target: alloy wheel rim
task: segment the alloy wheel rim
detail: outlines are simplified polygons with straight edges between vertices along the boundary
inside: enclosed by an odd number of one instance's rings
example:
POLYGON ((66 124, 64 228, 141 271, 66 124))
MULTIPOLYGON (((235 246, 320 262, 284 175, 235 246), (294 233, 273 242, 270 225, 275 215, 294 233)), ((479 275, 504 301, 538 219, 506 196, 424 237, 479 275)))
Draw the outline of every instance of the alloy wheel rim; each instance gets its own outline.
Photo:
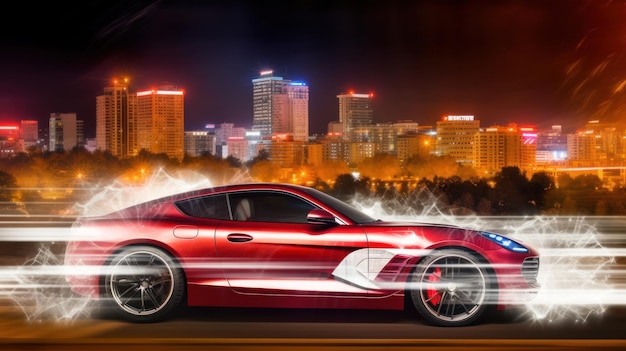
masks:
POLYGON ((421 275, 420 282, 420 297, 423 304, 432 316, 443 321, 462 321, 472 317, 477 313, 485 301, 487 288, 487 280, 479 265, 466 257, 459 255, 445 255, 438 258, 429 264, 421 275))
POLYGON ((111 294, 117 305, 125 311, 135 315, 147 315, 156 313, 164 307, 171 298, 173 293, 173 273, 166 261, 154 253, 147 251, 137 251, 129 254, 121 258, 112 268, 109 283, 111 294))

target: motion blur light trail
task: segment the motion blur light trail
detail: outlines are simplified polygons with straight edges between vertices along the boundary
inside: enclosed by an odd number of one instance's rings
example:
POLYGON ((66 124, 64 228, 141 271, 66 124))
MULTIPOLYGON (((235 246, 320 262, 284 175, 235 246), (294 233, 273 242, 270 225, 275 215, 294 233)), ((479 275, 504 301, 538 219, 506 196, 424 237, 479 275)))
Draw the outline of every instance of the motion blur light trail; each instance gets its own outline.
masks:
MULTIPOLYGON (((590 315, 601 315, 609 305, 626 305, 626 289, 624 268, 616 264, 616 258, 626 257, 626 249, 605 247, 602 243, 606 239, 586 218, 568 217, 483 217, 472 215, 456 216, 442 211, 437 198, 426 192, 417 195, 418 201, 407 206, 403 197, 383 202, 357 198, 353 204, 376 218, 430 222, 455 225, 505 234, 536 247, 542 253, 539 279, 542 286, 540 292, 531 303, 524 305, 528 314, 539 320, 554 322, 565 320, 586 321, 590 315), (403 213, 394 212, 393 208, 403 208, 403 213)), ((63 277, 67 270, 89 269, 89 267, 63 267, 62 253, 56 252, 53 246, 72 239, 69 235, 62 237, 58 228, 51 228, 52 238, 45 240, 44 231, 38 231, 37 240, 54 244, 42 244, 37 254, 21 266, 0 268, 0 298, 8 298, 21 307, 27 318, 32 320, 45 319, 70 320, 89 317, 94 310, 94 304, 89 299, 77 297, 71 293, 63 277)), ((85 216, 101 214, 144 201, 179 192, 212 186, 206 178, 193 174, 171 176, 160 170, 140 187, 129 187, 119 183, 106 188, 93 196, 90 201, 77 207, 79 214, 85 216)), ((1 241, 18 241, 17 237, 9 231, 0 231, 1 241)), ((232 183, 247 181, 244 174, 232 183)), ((626 241, 625 234, 619 233, 621 242, 626 241)))
MULTIPOLYGON (((584 322, 592 315, 602 314, 608 305, 626 305, 626 272, 617 265, 616 259, 626 257, 626 248, 606 248, 602 242, 610 241, 583 217, 538 216, 534 217, 507 217, 455 216, 442 211, 435 196, 425 191, 418 195, 417 206, 405 206, 409 199, 397 197, 395 206, 375 201, 365 201, 354 204, 363 211, 377 218, 418 221, 454 225, 504 234, 537 248, 541 253, 539 279, 541 287, 537 296, 523 307, 537 320, 557 321, 567 319, 584 322), (415 208, 420 208, 421 212, 411 211, 401 214, 394 213, 390 208, 415 208)), ((626 243, 626 233, 619 233, 618 241, 626 243)))
POLYGON ((205 177, 199 174, 192 172, 182 172, 172 175, 168 174, 165 170, 159 169, 153 174, 145 179, 144 183, 137 186, 128 186, 121 182, 117 182, 97 193, 86 203, 77 205, 77 211, 82 216, 95 216, 104 214, 142 202, 166 196, 175 194, 179 192, 204 188, 212 186, 211 182, 205 177))
MULTIPOLYGON (((67 267, 63 265, 62 249, 54 249, 60 244, 76 239, 67 227, 43 227, 41 222, 31 221, 27 212, 18 221, 7 223, 18 227, 0 228, 0 242, 42 242, 35 256, 26 261, 23 265, 10 267, 5 266, 0 268, 0 298, 10 299, 15 305, 19 306, 29 320, 49 319, 64 320, 71 320, 90 317, 95 310, 96 305, 91 299, 78 296, 71 292, 64 278, 69 269, 74 273, 89 270, 91 267, 67 267)), ((107 187, 97 189, 90 197, 89 201, 83 204, 76 204, 71 212, 79 216, 97 216, 146 201, 186 191, 211 187, 212 183, 204 176, 195 172, 185 171, 170 174, 163 169, 157 169, 143 180, 142 184, 130 186, 120 179, 107 187)), ((238 173, 229 181, 232 183, 252 181, 246 173, 238 173)), ((66 216, 53 215, 48 217, 58 217, 56 223, 61 223, 66 216)))
POLYGON ((2 283, 3 296, 5 292, 21 309, 28 320, 54 319, 59 320, 71 320, 90 317, 93 309, 93 303, 90 299, 77 296, 71 292, 65 282, 63 264, 62 259, 52 252, 49 247, 42 245, 35 257, 28 261, 24 266, 2 271, 0 280, 7 283, 2 283))

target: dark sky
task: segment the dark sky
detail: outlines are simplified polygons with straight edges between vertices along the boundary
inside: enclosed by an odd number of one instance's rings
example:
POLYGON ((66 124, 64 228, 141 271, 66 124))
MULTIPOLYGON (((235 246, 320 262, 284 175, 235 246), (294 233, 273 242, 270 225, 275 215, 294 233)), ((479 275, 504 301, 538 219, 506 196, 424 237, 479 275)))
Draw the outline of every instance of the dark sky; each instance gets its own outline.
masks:
POLYGON ((0 122, 37 119, 46 124, 52 112, 75 112, 86 122, 87 136, 95 136, 95 98, 114 75, 129 75, 135 91, 163 82, 175 83, 186 91, 185 106, 186 130, 201 128, 206 123, 233 122, 239 126, 252 126, 252 82, 260 70, 271 68, 286 79, 303 80, 310 86, 310 133, 325 133, 328 122, 337 120, 337 94, 349 90, 375 93, 375 123, 411 119, 423 125, 432 125, 444 114, 473 114, 484 126, 514 122, 545 128, 560 123, 567 131, 580 127, 588 120, 616 121, 626 116, 624 99, 626 76, 626 1, 593 0, 534 0, 324 1, 189 1, 98 1, 16 2, 0 15, 0 122))

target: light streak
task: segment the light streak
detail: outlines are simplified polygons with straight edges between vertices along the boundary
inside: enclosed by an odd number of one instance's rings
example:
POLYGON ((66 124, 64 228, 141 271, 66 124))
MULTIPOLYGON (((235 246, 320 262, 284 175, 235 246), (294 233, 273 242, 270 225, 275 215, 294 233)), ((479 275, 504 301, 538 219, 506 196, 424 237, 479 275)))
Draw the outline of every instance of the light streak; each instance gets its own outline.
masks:
MULTIPOLYGON (((539 276, 541 287, 533 301, 523 303, 527 314, 539 322, 557 322, 566 318, 585 322, 590 315, 602 314, 610 305, 626 305, 626 267, 616 263, 626 257, 626 248, 620 247, 626 240, 626 236, 621 225, 609 226, 615 234, 599 233, 594 223, 594 218, 545 216, 529 217, 505 217, 455 216, 442 210, 437 198, 425 191, 412 212, 395 213, 392 208, 410 208, 385 202, 356 199, 353 204, 376 218, 446 224, 490 231, 508 236, 539 249, 541 256, 539 276)), ((11 300, 24 311, 25 317, 31 320, 43 319, 70 320, 90 317, 98 306, 88 298, 79 297, 71 292, 64 278, 66 274, 85 276, 104 272, 102 267, 78 266, 64 266, 62 254, 54 252, 51 245, 74 240, 72 232, 67 229, 68 223, 45 227, 46 221, 31 221, 28 214, 0 227, 0 242, 42 242, 36 255, 21 265, 0 267, 0 298, 11 300)), ((94 195, 89 202, 76 207, 75 212, 84 215, 102 214, 147 200, 183 191, 211 186, 201 175, 170 175, 160 170, 141 186, 130 187, 122 184, 115 184, 94 195)), ((280 288, 285 282, 277 279, 272 283, 271 270, 300 269, 304 268, 331 269, 325 265, 287 262, 273 265, 263 262, 270 286, 280 288)), ((194 262, 189 263, 195 268, 215 268, 224 266, 247 269, 257 267, 259 262, 194 262)), ((514 304, 522 301, 515 291, 506 291, 507 302, 514 304)), ((389 284, 381 287, 387 289, 405 289, 405 284, 389 284)), ((236 284, 258 284, 258 281, 234 280, 236 284)), ((224 281, 207 281, 207 284, 225 284, 224 281)), ((402 202, 407 199, 398 198, 392 201, 402 202)), ((326 287, 332 291, 335 287, 331 284, 326 287)), ((387 257, 383 252, 379 259, 387 257)))
MULTIPOLYGON (((552 322, 568 319, 584 322, 592 315, 602 314, 609 305, 626 305, 626 273, 617 263, 617 259, 626 258, 626 249, 617 247, 609 247, 610 243, 618 242, 623 245, 626 240, 626 234, 622 231, 611 236, 600 233, 589 218, 570 216, 502 217, 454 216, 442 211, 437 198, 432 194, 425 191, 418 195, 422 210, 397 215, 391 208, 407 208, 404 204, 408 199, 396 198, 397 205, 385 204, 378 201, 357 200, 354 205, 374 217, 396 220, 407 220, 431 223, 447 224, 489 231, 505 235, 536 248, 540 253, 540 269, 538 279, 541 286, 536 297, 524 305, 526 312, 536 320, 552 322)), ((515 304, 520 302, 513 298, 509 303, 515 304)))

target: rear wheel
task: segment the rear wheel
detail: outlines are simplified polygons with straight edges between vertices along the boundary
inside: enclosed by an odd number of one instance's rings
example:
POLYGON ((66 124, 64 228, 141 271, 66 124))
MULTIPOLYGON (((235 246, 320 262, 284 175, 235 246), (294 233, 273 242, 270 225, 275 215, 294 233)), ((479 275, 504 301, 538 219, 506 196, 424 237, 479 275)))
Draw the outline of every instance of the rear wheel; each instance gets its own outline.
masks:
POLYGON ((180 305, 184 295, 185 288, 184 275, 181 268, 168 254, 157 248, 146 246, 133 246, 125 249, 115 255, 106 268, 104 283, 105 297, 106 303, 124 319, 135 322, 155 322, 163 319, 175 308, 180 305))
POLYGON ((412 274, 409 282, 410 296, 414 306, 422 318, 431 324, 441 326, 463 326, 471 324, 477 321, 485 311, 492 294, 492 279, 489 273, 482 263, 470 253, 460 250, 443 250, 434 252, 431 256, 424 258, 418 265, 412 274))

